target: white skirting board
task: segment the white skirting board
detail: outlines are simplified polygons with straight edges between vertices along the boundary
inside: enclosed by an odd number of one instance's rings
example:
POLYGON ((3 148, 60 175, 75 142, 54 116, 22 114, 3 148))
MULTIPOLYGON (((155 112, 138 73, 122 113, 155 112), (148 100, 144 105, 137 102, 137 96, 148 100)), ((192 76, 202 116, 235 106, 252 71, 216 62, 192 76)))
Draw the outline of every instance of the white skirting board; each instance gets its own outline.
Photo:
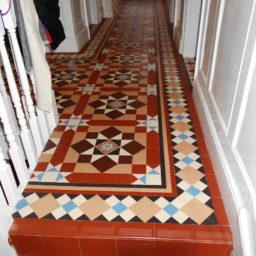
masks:
POLYGON ((208 149, 215 172, 216 177, 222 196, 232 231, 234 248, 235 250, 236 256, 256 256, 255 245, 256 230, 252 221, 254 217, 253 214, 252 204, 250 203, 251 197, 245 181, 240 177, 239 181, 237 174, 240 170, 238 159, 236 159, 234 152, 224 132, 221 127, 216 110, 212 101, 210 93, 202 83, 202 80, 196 78, 194 85, 193 92, 193 96, 197 111, 208 149))
POLYGON ((79 52, 84 45, 89 41, 89 37, 86 26, 80 31, 79 35, 78 33, 75 37, 66 37, 66 38, 59 46, 55 51, 56 52, 79 52))

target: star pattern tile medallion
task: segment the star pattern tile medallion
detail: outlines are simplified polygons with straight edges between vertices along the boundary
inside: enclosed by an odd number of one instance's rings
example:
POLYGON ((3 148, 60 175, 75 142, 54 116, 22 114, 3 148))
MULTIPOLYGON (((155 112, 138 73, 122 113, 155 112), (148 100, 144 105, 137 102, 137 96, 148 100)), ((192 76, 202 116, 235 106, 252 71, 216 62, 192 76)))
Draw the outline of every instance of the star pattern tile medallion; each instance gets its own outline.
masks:
POLYGON ((146 105, 145 104, 145 103, 137 99, 137 97, 132 95, 128 95, 122 92, 116 92, 108 96, 104 95, 100 96, 98 100, 94 101, 89 104, 91 106, 95 109, 94 112, 96 114, 103 114, 107 116, 112 119, 116 119, 122 116, 129 114, 136 114, 137 110, 138 109, 146 105))

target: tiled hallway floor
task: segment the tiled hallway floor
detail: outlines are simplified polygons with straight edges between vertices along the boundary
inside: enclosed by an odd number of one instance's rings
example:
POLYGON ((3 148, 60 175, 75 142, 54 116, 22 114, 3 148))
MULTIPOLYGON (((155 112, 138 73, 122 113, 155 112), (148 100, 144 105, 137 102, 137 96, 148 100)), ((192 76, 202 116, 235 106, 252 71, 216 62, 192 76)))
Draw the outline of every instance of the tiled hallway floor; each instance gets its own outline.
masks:
POLYGON ((165 250, 170 250, 170 255, 229 255, 231 244, 230 232, 222 201, 189 90, 179 59, 169 35, 164 9, 162 1, 145 0, 137 1, 124 1, 115 21, 105 21, 86 50, 79 54, 54 54, 48 57, 52 70, 52 77, 61 121, 54 131, 43 152, 23 195, 23 199, 16 205, 15 220, 10 233, 13 241, 21 255, 35 255, 34 251, 43 253, 37 255, 81 255, 121 255, 167 255, 165 250), (25 247, 26 241, 34 240, 34 244, 25 247), (211 247, 214 254, 205 254, 211 247), (107 247, 103 252, 101 246, 107 247))

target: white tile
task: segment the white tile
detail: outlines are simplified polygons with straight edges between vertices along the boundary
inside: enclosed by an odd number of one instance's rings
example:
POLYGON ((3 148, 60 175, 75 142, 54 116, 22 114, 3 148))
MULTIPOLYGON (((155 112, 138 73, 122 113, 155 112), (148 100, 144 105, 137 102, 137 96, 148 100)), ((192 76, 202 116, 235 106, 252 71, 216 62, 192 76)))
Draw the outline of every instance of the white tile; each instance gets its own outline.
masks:
POLYGON ((31 214, 32 212, 33 214, 33 210, 28 204, 27 206, 23 208, 18 211, 22 218, 23 216, 23 218, 31 214))
POLYGON ((120 202, 120 200, 116 197, 113 195, 104 201, 110 206, 111 207, 112 207, 120 202))
POLYGON ((79 206, 83 204, 83 203, 87 201, 87 200, 84 196, 80 195, 76 197, 72 200, 77 206, 79 206))
POLYGON ((163 211, 159 211, 156 215, 155 213, 155 216, 159 221, 163 223, 167 221, 171 216, 166 212, 162 210, 163 211))
POLYGON ((118 214, 118 213, 111 208, 109 209, 102 214, 108 221, 110 221, 119 215, 118 214))
POLYGON ((68 213, 72 218, 74 220, 78 218, 84 214, 79 208, 76 208, 72 210, 68 213))
POLYGON ((30 204, 31 204, 38 200, 39 198, 37 194, 35 193, 31 194, 30 195, 26 197, 26 201, 30 204))
POLYGON ((58 219, 67 214, 67 212, 61 207, 58 208, 51 212, 52 215, 57 219, 58 219))
POLYGON ((183 193, 171 202, 173 206, 174 205, 176 208, 180 209, 190 201, 194 198, 194 197, 187 193, 188 192, 183 192, 183 193))
POLYGON ((188 217, 188 216, 181 211, 179 211, 175 213, 172 217, 181 224, 185 222, 188 217))
POLYGON ((65 194, 60 197, 56 199, 59 203, 61 205, 63 205, 68 202, 72 200, 65 194))
POLYGON ((129 221, 136 216, 131 210, 128 209, 126 210, 119 215, 127 222, 129 221))

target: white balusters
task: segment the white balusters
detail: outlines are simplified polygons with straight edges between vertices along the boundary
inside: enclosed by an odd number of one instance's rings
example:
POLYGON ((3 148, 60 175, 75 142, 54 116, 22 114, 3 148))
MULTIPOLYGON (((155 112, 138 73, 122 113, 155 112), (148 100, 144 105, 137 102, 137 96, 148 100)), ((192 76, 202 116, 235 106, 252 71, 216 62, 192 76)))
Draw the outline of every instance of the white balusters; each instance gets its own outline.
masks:
POLYGON ((14 54, 14 58, 22 87, 24 96, 25 97, 26 109, 28 113, 29 122, 31 130, 32 136, 33 136, 37 152, 37 156, 38 155, 42 152, 43 147, 43 143, 41 135, 37 121, 37 118, 34 105, 32 100, 30 88, 24 64, 21 53, 16 35, 15 28, 11 28, 13 29, 8 29, 8 32, 10 40, 12 45, 12 49, 14 54))
MULTIPOLYGON (((52 110, 50 113, 39 110, 34 104, 31 93, 35 89, 30 87, 16 33, 16 21, 12 0, 0 0, 0 56, 3 62, 4 72, 7 82, 5 83, 0 69, 0 185, 0 207, 1 211, 0 224, 0 255, 16 255, 13 249, 8 243, 8 231, 13 220, 12 215, 15 205, 20 198, 22 192, 27 183, 34 168, 38 158, 50 136, 58 121, 58 116, 54 94, 52 93, 52 110), (15 66, 14 67, 10 61, 5 43, 5 35, 7 29, 10 45, 11 45, 12 55, 15 66), (18 75, 19 81, 15 81, 14 70, 15 67, 18 75), (16 184, 14 173, 16 173, 19 185, 16 184), (21 85, 22 92, 20 94, 17 85, 21 85), (10 165, 9 160, 13 162, 13 170, 10 165), (29 164, 29 168, 26 164, 27 160, 29 164)), ((33 71, 29 75, 34 86, 33 71)), ((2 64, 0 61, 0 68, 2 64)))
MULTIPOLYGON (((17 201, 18 190, 12 171, 10 165, 6 163, 3 152, 2 151, 0 147, 0 181, 5 192, 5 194, 9 203, 9 205, 14 206, 17 201)), ((1 194, 1 190, 0 192, 1 194)))
POLYGON ((7 52, 5 44, 4 36, 5 32, 2 22, 0 18, 0 50, 3 62, 6 75, 13 103, 20 128, 20 134, 22 142, 24 146, 24 150, 25 150, 30 167, 33 169, 36 163, 37 158, 34 144, 32 138, 31 134, 27 126, 27 122, 25 116, 22 106, 20 97, 16 84, 11 65, 7 52))
POLYGON ((8 143, 9 149, 9 154, 12 161, 18 177, 19 179, 20 184, 22 187, 26 185, 30 176, 30 174, 27 168, 25 163, 24 156, 19 145, 17 143, 11 126, 9 121, 8 114, 7 110, 2 97, 0 93, 0 118, 3 125, 5 135, 8 143))

